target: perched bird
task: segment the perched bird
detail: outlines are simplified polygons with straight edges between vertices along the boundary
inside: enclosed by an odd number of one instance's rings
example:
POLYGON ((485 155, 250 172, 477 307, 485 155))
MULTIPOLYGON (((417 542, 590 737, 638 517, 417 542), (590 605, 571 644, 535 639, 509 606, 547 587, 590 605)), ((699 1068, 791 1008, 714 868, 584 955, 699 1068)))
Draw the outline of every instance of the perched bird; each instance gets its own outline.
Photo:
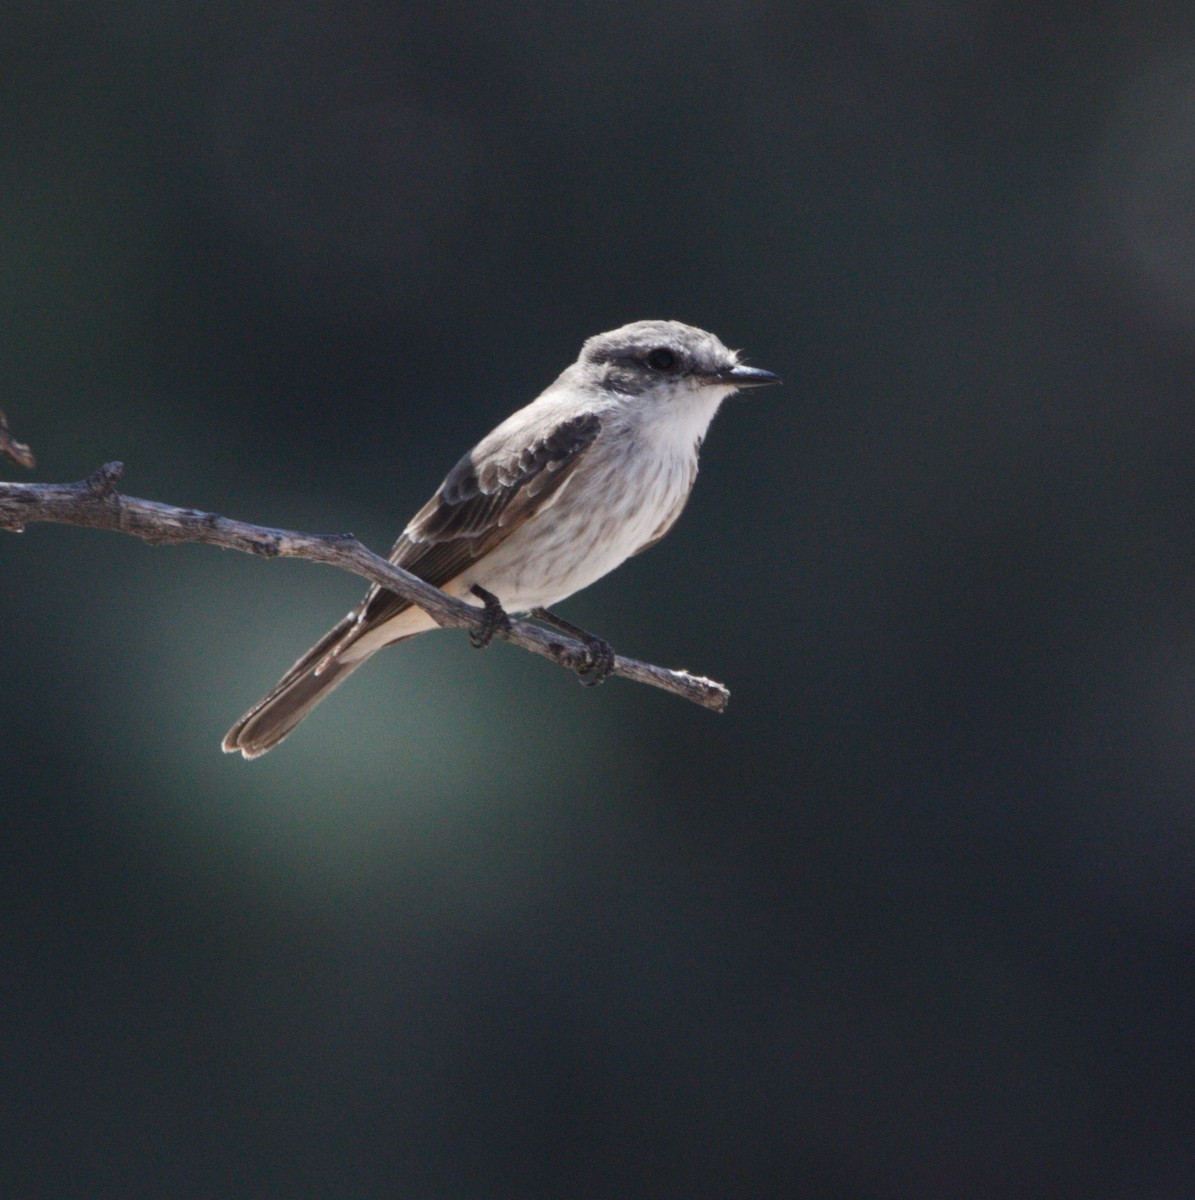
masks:
MULTIPOLYGON (((390 553, 391 561, 448 593, 487 607, 487 633, 475 642, 483 645, 508 612, 527 612, 580 636, 590 647, 592 682, 600 682, 614 662, 610 647, 545 610, 660 540, 677 520, 694 485, 701 443, 722 400, 740 389, 781 382, 774 373, 746 365, 714 335, 675 321, 648 320, 629 324, 585 341, 579 357, 538 398, 506 419, 456 464, 429 502, 411 520, 390 553)), ((422 610, 391 591, 373 586, 363 601, 296 662, 276 686, 236 722, 223 741, 223 749, 255 759, 277 745, 327 694, 381 648, 438 627, 422 610)))

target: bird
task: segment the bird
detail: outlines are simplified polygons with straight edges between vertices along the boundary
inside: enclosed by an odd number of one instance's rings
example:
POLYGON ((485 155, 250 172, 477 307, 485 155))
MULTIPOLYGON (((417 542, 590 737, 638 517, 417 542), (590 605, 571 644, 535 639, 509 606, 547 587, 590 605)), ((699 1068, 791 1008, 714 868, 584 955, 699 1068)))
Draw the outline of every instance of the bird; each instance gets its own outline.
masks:
MULTIPOLYGON (((775 373, 746 364, 715 335, 674 320, 643 320, 588 338, 575 362, 533 401, 501 422, 454 466, 430 500, 411 519, 390 552, 390 561, 450 594, 486 610, 475 645, 484 645, 511 613, 527 613, 579 636, 590 651, 591 683, 600 682, 614 665, 610 645, 547 610, 663 539, 685 508, 696 478, 700 446, 723 400, 741 390, 782 382, 775 373)), ((335 688, 381 649, 438 627, 432 617, 397 594, 374 584, 361 602, 296 662, 280 681, 233 725, 222 742, 223 751, 254 759, 273 749, 335 688)))

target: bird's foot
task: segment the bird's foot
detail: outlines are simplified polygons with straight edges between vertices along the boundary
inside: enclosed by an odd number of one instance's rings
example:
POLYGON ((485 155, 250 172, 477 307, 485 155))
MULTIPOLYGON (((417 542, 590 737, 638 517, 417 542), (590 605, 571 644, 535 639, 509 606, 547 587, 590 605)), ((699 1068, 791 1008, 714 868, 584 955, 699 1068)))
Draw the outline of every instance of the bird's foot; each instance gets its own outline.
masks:
POLYGON ((471 630, 469 634, 470 641, 474 648, 483 649, 489 645, 496 633, 509 631, 511 627, 510 619, 497 597, 479 585, 475 585, 470 589, 472 594, 482 600, 484 606, 481 627, 477 630, 471 630))
POLYGON ((615 664, 615 651, 609 642, 580 628, 543 608, 531 609, 532 616, 570 635, 584 644, 587 656, 584 664, 576 670, 584 687, 594 687, 604 682, 613 671, 615 664))

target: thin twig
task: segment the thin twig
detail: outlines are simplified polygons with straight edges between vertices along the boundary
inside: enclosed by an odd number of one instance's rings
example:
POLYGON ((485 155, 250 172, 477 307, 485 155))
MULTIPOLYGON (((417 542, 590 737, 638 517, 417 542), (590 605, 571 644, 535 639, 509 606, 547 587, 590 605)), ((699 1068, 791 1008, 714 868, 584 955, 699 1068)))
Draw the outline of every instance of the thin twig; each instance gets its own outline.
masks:
MULTIPOLYGON (((131 534, 155 545, 198 542, 266 557, 298 557, 329 565, 358 575, 399 594, 428 613, 441 626, 481 631, 483 610, 452 597, 367 549, 352 534, 315 534, 262 527, 213 514, 122 495, 115 486, 124 471, 121 463, 108 463, 82 482, 67 484, 32 484, 0 483, 0 528, 18 532, 33 522, 59 523, 131 534)), ((729 699, 729 689, 713 680, 618 656, 611 674, 661 689, 717 712, 724 711, 729 699)), ((555 630, 549 632, 529 622, 517 620, 494 634, 528 651, 549 659, 568 670, 584 673, 591 663, 585 645, 555 630)))
POLYGON ((33 469, 37 463, 29 446, 16 440, 10 430, 5 414, 0 410, 0 454, 27 469, 33 469))

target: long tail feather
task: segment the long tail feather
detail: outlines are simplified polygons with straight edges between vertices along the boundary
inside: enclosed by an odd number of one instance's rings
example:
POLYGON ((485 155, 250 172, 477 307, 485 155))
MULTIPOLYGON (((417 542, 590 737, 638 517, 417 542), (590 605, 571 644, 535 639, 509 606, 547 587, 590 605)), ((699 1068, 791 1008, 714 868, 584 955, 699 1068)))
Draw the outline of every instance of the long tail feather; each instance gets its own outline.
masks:
POLYGON ((353 640, 347 637, 356 622, 356 613, 346 617, 300 658, 273 688, 235 723, 223 740, 222 747, 226 753, 240 752, 247 760, 263 755, 279 743, 334 689, 371 656, 367 654, 351 658, 342 656, 353 640))

